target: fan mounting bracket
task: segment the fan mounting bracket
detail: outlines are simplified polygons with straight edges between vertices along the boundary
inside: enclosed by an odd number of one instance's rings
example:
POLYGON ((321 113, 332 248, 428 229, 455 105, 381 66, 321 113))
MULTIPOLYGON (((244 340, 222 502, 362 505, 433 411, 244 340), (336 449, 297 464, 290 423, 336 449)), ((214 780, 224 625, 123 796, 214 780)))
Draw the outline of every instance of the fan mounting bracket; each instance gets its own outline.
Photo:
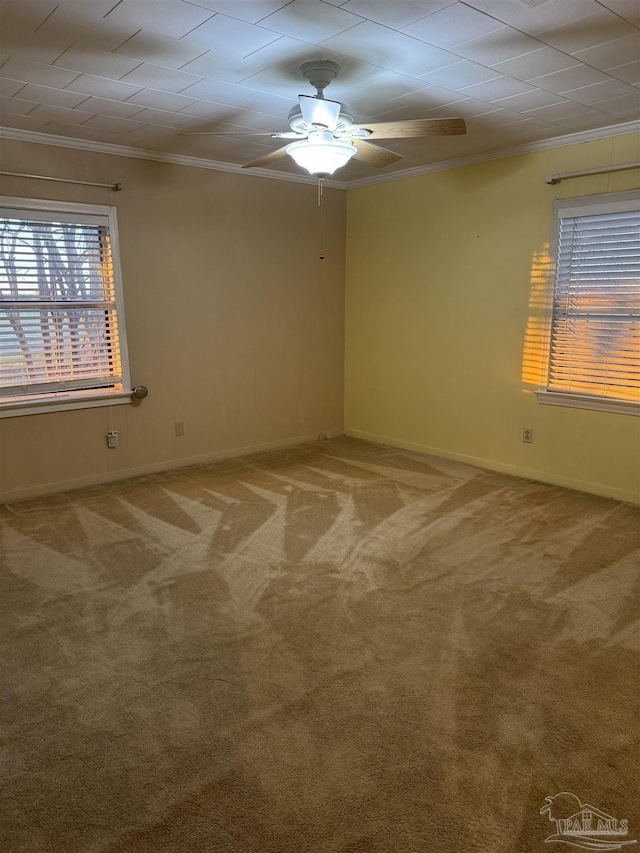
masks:
POLYGON ((338 64, 330 60, 312 60, 300 66, 300 72, 316 90, 318 98, 324 98, 323 92, 326 87, 337 75, 341 68, 338 64))

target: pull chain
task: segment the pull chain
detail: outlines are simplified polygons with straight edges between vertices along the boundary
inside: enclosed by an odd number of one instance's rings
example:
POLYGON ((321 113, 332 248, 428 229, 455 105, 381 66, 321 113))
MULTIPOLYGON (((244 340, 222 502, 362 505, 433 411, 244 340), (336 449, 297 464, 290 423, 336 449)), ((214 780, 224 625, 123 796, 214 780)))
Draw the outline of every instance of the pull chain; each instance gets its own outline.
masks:
POLYGON ((323 190, 323 179, 319 177, 318 182, 318 203, 320 218, 320 242, 319 259, 322 260, 325 258, 323 246, 323 208, 322 204, 323 190))

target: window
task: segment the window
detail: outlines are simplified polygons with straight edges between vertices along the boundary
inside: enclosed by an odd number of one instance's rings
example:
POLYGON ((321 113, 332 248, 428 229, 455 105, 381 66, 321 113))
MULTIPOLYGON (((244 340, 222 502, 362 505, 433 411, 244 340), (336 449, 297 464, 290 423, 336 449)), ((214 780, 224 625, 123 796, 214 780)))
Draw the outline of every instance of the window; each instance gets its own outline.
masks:
POLYGON ((621 193, 555 201, 551 250, 552 269, 556 272, 549 313, 546 378, 537 395, 541 402, 635 414, 640 414, 640 200, 637 194, 621 193))
POLYGON ((118 259, 115 208, 0 197, 0 417, 127 402, 130 397, 121 285, 118 259))

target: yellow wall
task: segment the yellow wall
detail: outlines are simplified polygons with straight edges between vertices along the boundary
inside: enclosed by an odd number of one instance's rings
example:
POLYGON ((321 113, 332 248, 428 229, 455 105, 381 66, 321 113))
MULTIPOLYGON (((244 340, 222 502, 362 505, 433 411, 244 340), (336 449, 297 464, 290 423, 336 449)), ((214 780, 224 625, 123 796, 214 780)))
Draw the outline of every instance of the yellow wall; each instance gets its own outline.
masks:
MULTIPOLYGON (((343 430, 345 192, 325 190, 325 261, 318 261, 318 212, 314 186, 6 140, 1 142, 2 169, 123 183, 123 193, 0 177, 0 194, 117 205, 132 381, 148 385, 151 395, 140 404, 0 419, 0 501, 267 447, 276 447, 343 430), (120 448, 109 451, 104 436, 109 429, 119 429, 120 448), (185 437, 174 436, 174 421, 185 423, 185 437)), ((639 184, 637 171, 579 179, 548 187, 542 180, 546 174, 638 159, 637 139, 631 134, 352 190, 348 192, 346 335, 346 429, 350 434, 461 459, 475 464, 629 500, 639 499, 640 420, 635 417, 539 405, 534 394, 537 333, 553 198, 629 189, 639 184), (523 426, 534 427, 534 444, 521 443, 523 426)))
POLYGON ((317 438, 319 432, 342 433, 343 420, 344 269, 345 192, 330 189, 324 192, 324 261, 319 260, 319 219, 315 186, 96 153, 4 140, 0 149, 2 169, 103 182, 122 181, 123 192, 0 177, 0 194, 116 205, 118 213, 126 319, 132 382, 149 386, 150 395, 143 403, 0 419, 0 501, 237 453, 317 438), (119 430, 120 447, 108 450, 104 436, 109 429, 119 430), (175 421, 184 421, 185 437, 174 436, 175 421))
POLYGON ((346 374, 345 427, 348 434, 462 460, 476 465, 638 502, 640 454, 640 419, 633 416, 540 405, 534 395, 536 350, 553 199, 637 188, 639 170, 570 180, 551 186, 544 184, 544 175, 638 160, 638 138, 625 135, 349 190, 347 225, 346 374), (522 427, 534 427, 533 445, 522 444, 522 427))

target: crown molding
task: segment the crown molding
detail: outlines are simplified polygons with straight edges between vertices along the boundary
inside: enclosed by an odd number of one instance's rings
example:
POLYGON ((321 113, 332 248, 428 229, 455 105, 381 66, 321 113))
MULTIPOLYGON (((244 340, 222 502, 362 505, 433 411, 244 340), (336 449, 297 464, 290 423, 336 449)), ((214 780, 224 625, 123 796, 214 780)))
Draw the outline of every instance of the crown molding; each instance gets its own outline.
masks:
POLYGON ((640 131, 640 120, 583 131, 543 140, 508 147, 427 165, 347 182, 341 185, 346 189, 350 189, 437 172, 504 158, 610 137, 617 136, 640 131))
MULTIPOLYGON (((317 186, 317 178, 310 175, 292 174, 254 167, 250 172, 238 165, 180 154, 160 152, 100 142, 93 140, 78 139, 33 131, 0 126, 0 138, 74 149, 185 166, 233 173, 249 177, 258 177, 317 186)), ((323 183, 325 187, 345 190, 347 184, 325 179, 323 183)))
MULTIPOLYGON (((317 185, 317 179, 312 176, 286 173, 256 167, 249 172, 237 165, 184 155, 154 151, 44 133, 7 127, 0 127, 0 138, 75 149, 211 170, 229 172, 246 176, 313 185, 317 185)), ((450 160, 351 181, 324 180, 324 187, 345 190, 437 172, 504 158, 640 131, 640 120, 637 120, 509 147, 502 148, 450 160)))

